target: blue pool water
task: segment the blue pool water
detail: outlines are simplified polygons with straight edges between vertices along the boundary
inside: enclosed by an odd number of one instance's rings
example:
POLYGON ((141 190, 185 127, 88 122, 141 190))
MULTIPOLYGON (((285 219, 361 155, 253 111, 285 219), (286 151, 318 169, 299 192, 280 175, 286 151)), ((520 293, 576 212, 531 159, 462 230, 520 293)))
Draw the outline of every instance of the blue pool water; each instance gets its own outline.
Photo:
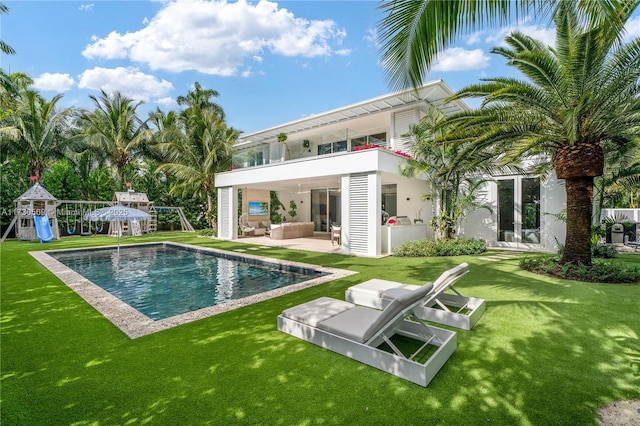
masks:
POLYGON ((162 245, 151 246, 121 247, 119 256, 115 249, 106 249, 51 253, 53 257, 121 300, 154 320, 158 320, 306 281, 324 274, 311 270, 289 271, 245 261, 216 256, 215 254, 162 245))

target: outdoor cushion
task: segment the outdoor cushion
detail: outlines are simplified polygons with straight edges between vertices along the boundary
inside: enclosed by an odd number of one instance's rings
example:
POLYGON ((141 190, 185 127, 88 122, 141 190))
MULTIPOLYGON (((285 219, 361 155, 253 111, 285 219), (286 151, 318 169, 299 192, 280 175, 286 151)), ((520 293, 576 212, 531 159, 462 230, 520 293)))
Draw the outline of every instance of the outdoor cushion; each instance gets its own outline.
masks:
POLYGON ((347 338, 354 341, 362 343, 368 340, 372 334, 367 332, 371 325, 382 315, 382 311, 364 307, 357 306, 331 317, 318 323, 318 328, 347 338))
POLYGON ((381 297, 388 299, 393 299, 412 291, 417 289, 421 286, 413 285, 403 285, 405 286, 391 288, 383 292, 381 297))
POLYGON ((318 327, 318 323, 356 306, 351 303, 327 297, 322 297, 312 301, 284 310, 282 314, 285 317, 314 327, 318 327))
POLYGON ((370 327, 365 334, 367 340, 382 327, 388 323, 403 310, 426 296, 432 289, 433 285, 430 283, 419 287, 415 290, 405 293, 394 299, 387 305, 380 315, 370 327))
POLYGON ((372 279, 357 286, 358 291, 364 294, 370 295, 377 298, 381 297, 386 291, 392 288, 403 287, 404 285, 397 282, 379 279, 372 279))

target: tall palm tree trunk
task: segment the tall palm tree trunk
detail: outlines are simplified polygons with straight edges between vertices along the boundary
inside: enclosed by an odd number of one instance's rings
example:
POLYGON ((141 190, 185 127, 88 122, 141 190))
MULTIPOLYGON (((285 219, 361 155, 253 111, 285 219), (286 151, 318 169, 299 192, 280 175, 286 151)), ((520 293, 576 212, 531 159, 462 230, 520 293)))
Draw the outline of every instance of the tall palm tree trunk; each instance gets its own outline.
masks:
POLYGON ((209 223, 212 228, 214 229, 218 228, 214 218, 213 209, 213 198, 212 189, 208 187, 206 188, 207 202, 207 212, 206 216, 209 223))
POLYGON ((580 262, 586 265, 591 265, 591 229, 593 206, 593 189, 594 177, 601 176, 604 168, 604 153, 602 147, 597 143, 582 143, 573 145, 566 145, 557 149, 554 162, 557 177, 565 180, 567 215, 566 233, 567 235, 561 263, 580 262))
POLYGON ((566 192, 567 216, 566 233, 567 235, 561 263, 576 262, 580 262, 586 265, 591 265, 591 227, 593 195, 593 177, 578 177, 576 178, 568 178, 565 182, 566 192))

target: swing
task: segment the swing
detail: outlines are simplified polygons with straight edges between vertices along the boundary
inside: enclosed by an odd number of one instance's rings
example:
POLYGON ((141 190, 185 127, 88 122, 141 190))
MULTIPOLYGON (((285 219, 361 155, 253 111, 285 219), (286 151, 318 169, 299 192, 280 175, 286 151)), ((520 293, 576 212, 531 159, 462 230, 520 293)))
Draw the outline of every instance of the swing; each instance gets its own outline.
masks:
POLYGON ((66 212, 66 216, 67 232, 68 235, 72 235, 75 234, 77 222, 74 214, 73 228, 72 229, 70 225, 71 223, 69 219, 69 211, 67 206, 66 212))
MULTIPOLYGON (((85 232, 82 219, 85 215, 84 209, 85 208, 81 207, 81 216, 80 220, 81 230, 80 235, 83 236, 91 236, 91 222, 89 219, 88 224, 88 230, 85 232)), ((87 211, 87 215, 91 211, 90 206, 87 211)))
POLYGON ((101 222, 96 221, 96 226, 95 230, 96 234, 98 234, 102 233, 104 226, 104 222, 101 221, 101 222), (98 223, 100 224, 98 227, 98 223))

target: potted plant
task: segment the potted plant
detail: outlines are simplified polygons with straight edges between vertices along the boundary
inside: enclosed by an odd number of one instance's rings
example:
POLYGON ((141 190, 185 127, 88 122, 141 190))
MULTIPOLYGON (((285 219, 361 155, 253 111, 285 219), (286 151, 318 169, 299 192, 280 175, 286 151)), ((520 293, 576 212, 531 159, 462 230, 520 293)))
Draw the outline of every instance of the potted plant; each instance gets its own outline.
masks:
MULTIPOLYGON (((280 133, 279 135, 278 133, 277 139, 279 143, 284 143, 285 146, 288 154, 289 154, 289 159, 291 159, 291 158, 288 146, 285 142, 288 138, 288 136, 284 133, 280 133)), ((286 158, 285 159, 286 161, 286 158)))
POLYGON ((290 210, 289 209, 289 214, 291 218, 291 221, 294 222, 297 215, 297 205, 294 200, 291 200, 289 204, 290 210))

